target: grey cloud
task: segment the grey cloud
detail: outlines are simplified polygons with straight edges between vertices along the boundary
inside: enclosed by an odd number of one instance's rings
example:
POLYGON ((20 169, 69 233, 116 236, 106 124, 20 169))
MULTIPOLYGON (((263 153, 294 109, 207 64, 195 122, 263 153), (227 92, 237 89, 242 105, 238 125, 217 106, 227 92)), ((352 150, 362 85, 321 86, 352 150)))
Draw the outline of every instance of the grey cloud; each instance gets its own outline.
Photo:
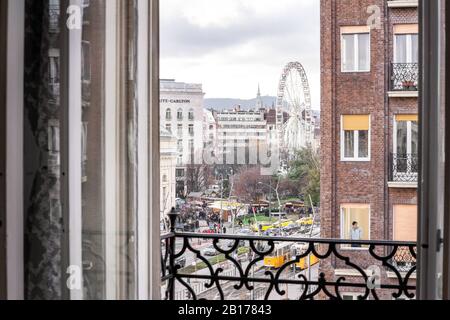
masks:
POLYGON ((161 47, 162 55, 168 58, 189 55, 193 55, 200 56, 210 54, 221 50, 233 48, 246 43, 262 41, 268 46, 270 46, 270 41, 281 42, 285 39, 286 45, 295 48, 289 41, 295 36, 300 37, 306 40, 311 39, 311 32, 305 32, 301 30, 310 30, 313 28, 318 28, 318 10, 316 16, 311 14, 311 8, 299 7, 299 9, 291 8, 287 8, 276 15, 265 17, 259 16, 249 12, 245 16, 249 18, 240 20, 229 26, 225 27, 214 26, 202 27, 191 24, 185 17, 177 16, 163 17, 161 24, 161 47))

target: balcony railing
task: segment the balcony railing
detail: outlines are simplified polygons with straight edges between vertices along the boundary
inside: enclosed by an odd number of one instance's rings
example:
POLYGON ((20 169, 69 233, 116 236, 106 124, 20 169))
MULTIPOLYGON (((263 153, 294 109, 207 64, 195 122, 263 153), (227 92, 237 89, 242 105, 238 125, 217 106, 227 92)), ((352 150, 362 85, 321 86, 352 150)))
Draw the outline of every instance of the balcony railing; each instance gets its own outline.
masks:
POLYGON ((418 182, 418 158, 417 154, 394 154, 396 153, 390 155, 390 166, 391 170, 389 180, 392 182, 397 182, 414 183, 418 182))
POLYGON ((55 33, 59 32, 60 10, 60 6, 58 5, 49 5, 49 32, 55 33))
POLYGON ((392 72, 391 73, 391 91, 418 91, 418 63, 392 63, 391 68, 392 72))
POLYGON ((300 300, 323 299, 343 299, 349 294, 356 295, 358 299, 411 299, 415 298, 416 280, 416 244, 412 242, 372 241, 357 241, 329 239, 281 237, 264 237, 244 235, 179 233, 172 229, 170 233, 163 235, 161 239, 162 283, 163 296, 168 300, 277 300, 296 299, 300 300))

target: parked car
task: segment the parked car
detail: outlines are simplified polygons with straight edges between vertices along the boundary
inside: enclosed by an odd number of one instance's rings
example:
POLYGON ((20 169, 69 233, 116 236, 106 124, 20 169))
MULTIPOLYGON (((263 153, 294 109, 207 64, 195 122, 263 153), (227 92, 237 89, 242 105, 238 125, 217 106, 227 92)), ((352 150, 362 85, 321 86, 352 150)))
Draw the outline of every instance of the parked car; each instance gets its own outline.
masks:
POLYGON ((180 208, 186 204, 186 201, 180 198, 176 198, 175 201, 176 207, 179 208, 180 208))
POLYGON ((175 226, 175 231, 180 232, 184 232, 185 230, 185 225, 182 223, 176 223, 175 226))
POLYGON ((175 261, 175 265, 179 265, 181 267, 179 268, 184 268, 186 265, 186 258, 183 256, 178 258, 175 261))
POLYGON ((296 223, 292 223, 294 224, 291 224, 282 228, 283 232, 285 232, 289 233, 299 231, 301 227, 296 223))
POLYGON ((248 228, 243 228, 239 230, 239 234, 246 235, 252 235, 253 233, 253 231, 248 228))
POLYGON ((187 232, 195 232, 196 228, 196 227, 195 223, 186 223, 184 226, 184 231, 187 232))
MULTIPOLYGON (((227 248, 231 248, 235 245, 235 241, 233 240, 232 240, 230 241, 229 241, 227 245, 229 247, 227 248)), ((245 242, 244 240, 240 240, 239 243, 238 247, 242 247, 245 246, 245 242)))
POLYGON ((210 247, 205 248, 201 251, 202 255, 207 256, 216 256, 220 253, 212 246, 208 246, 210 247))

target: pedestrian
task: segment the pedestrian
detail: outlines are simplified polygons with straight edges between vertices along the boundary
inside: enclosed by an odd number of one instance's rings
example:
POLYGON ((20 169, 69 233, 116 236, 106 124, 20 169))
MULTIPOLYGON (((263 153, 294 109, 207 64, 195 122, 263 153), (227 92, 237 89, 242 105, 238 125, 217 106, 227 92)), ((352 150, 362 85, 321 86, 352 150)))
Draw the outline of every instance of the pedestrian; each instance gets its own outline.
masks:
MULTIPOLYGON (((362 240, 362 235, 363 231, 362 230, 359 226, 357 221, 352 222, 352 226, 350 232, 350 237, 352 241, 355 241, 362 240)), ((352 244, 352 247, 361 247, 361 245, 359 244, 352 244)))

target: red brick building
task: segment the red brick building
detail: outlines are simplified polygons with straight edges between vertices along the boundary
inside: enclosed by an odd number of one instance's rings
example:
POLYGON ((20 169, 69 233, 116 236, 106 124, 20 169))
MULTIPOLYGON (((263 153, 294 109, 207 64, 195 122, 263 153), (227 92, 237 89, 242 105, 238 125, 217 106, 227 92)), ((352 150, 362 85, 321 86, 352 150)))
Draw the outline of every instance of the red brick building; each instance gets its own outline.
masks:
MULTIPOLYGON (((324 238, 416 241, 417 202, 418 106, 418 14, 417 1, 356 0, 321 0, 321 143, 321 236, 324 238), (352 223, 357 221, 360 233, 352 232, 352 223)), ((328 276, 344 275, 352 276, 340 262, 332 259, 329 264, 322 263, 322 268, 328 276)), ((347 254, 364 262, 367 255, 367 248, 346 248, 347 254)))

